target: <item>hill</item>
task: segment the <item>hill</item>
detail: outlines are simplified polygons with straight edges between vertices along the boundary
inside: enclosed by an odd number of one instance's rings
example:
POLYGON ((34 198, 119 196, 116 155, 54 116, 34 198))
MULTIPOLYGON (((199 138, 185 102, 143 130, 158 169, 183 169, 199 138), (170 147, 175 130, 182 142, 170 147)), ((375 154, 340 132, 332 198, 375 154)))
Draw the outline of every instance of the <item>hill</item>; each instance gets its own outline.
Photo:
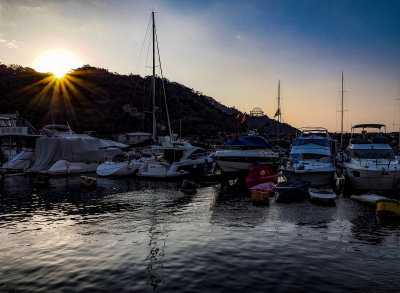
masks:
MULTIPOLYGON (((109 135, 129 131, 146 131, 151 132, 151 123, 152 119, 151 110, 151 77, 142 77, 138 75, 122 75, 110 72, 106 69, 97 68, 86 65, 71 72, 62 79, 56 79, 49 73, 39 73, 30 68, 13 65, 7 66, 0 63, 0 108, 2 113, 13 113, 17 111, 37 128, 47 124, 57 123, 64 124, 68 122, 71 128, 79 132, 87 130, 95 131, 102 135, 109 135)), ((179 134, 180 120, 182 127, 182 135, 194 135, 215 136, 219 133, 237 133, 237 122, 235 118, 238 112, 235 108, 229 108, 208 97, 181 84, 164 79, 169 114, 173 131, 179 134)), ((161 79, 157 78, 156 104, 158 105, 157 118, 157 126, 158 134, 167 134, 167 123, 165 103, 161 88, 161 79)), ((261 124, 265 132, 271 133, 276 131, 276 121, 264 116, 261 124)), ((251 124, 253 119, 259 117, 251 117, 247 122, 241 125, 241 132, 246 132, 247 123, 251 124)), ((288 125, 283 125, 281 129, 288 132, 292 132, 296 130, 288 125)))

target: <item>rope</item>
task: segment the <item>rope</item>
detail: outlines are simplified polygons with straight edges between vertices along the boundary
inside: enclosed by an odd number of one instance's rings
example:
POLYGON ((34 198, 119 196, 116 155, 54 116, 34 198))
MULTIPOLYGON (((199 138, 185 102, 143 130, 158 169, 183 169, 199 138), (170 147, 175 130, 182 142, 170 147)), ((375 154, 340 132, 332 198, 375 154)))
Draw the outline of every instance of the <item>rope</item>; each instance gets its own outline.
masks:
POLYGON ((164 79, 162 70, 160 54, 159 50, 159 46, 157 34, 156 32, 156 40, 158 56, 159 58, 160 72, 162 84, 163 94, 164 94, 164 98, 166 109, 167 119, 168 123, 169 133, 170 137, 172 138, 171 128, 169 115, 167 102, 165 88, 164 79))

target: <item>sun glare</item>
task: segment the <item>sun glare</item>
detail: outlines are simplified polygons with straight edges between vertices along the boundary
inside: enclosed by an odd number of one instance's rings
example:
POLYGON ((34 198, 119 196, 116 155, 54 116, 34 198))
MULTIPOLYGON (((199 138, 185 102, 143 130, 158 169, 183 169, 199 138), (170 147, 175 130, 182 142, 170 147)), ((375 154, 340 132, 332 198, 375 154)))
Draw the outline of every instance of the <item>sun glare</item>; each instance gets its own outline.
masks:
POLYGON ((37 57, 35 61, 33 66, 36 71, 45 73, 49 72, 53 73, 56 78, 62 78, 67 73, 71 70, 77 68, 82 65, 82 63, 77 56, 70 52, 63 50, 55 50, 51 51, 48 51, 41 54, 37 57))

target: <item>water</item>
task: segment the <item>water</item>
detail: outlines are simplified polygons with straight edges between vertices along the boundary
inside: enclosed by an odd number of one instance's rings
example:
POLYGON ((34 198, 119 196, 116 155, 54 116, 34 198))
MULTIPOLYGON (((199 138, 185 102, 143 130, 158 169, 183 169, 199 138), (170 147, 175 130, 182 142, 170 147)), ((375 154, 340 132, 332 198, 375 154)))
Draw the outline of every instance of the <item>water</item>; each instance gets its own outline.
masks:
POLYGON ((95 190, 89 191, 80 188, 80 177, 52 178, 48 187, 35 187, 32 179, 20 176, 6 179, 4 186, 0 190, 0 291, 42 292, 131 291, 189 292, 220 291, 239 292, 248 291, 299 292, 400 292, 400 223, 382 223, 377 221, 373 207, 344 198, 338 198, 336 206, 317 206, 307 200, 297 203, 277 203, 272 200, 269 206, 260 207, 252 205, 249 197, 239 193, 220 193, 218 186, 202 187, 195 195, 186 195, 176 189, 178 183, 155 182, 130 179, 99 179, 95 190))

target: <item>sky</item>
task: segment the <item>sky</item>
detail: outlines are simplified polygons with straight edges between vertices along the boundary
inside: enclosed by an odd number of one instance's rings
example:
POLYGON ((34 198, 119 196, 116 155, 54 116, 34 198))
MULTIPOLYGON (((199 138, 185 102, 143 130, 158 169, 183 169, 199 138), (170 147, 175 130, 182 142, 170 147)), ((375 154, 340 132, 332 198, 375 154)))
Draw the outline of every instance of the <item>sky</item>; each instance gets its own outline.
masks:
POLYGON ((69 53, 79 64, 88 64, 122 74, 150 75, 149 61, 143 56, 148 56, 146 34, 151 12, 154 10, 164 76, 211 97, 229 107, 233 106, 245 113, 259 106, 270 118, 274 115, 277 105, 278 81, 281 80, 281 98, 283 121, 296 127, 311 126, 323 126, 332 131, 340 131, 340 103, 341 73, 344 72, 345 104, 344 129, 349 132, 351 125, 362 123, 386 123, 388 130, 399 129, 400 115, 400 91, 400 1, 355 1, 310 1, 283 0, 279 1, 230 1, 126 0, 58 0, 0 0, 0 62, 7 64, 17 64, 35 68, 39 59, 53 50, 62 50, 69 53))

